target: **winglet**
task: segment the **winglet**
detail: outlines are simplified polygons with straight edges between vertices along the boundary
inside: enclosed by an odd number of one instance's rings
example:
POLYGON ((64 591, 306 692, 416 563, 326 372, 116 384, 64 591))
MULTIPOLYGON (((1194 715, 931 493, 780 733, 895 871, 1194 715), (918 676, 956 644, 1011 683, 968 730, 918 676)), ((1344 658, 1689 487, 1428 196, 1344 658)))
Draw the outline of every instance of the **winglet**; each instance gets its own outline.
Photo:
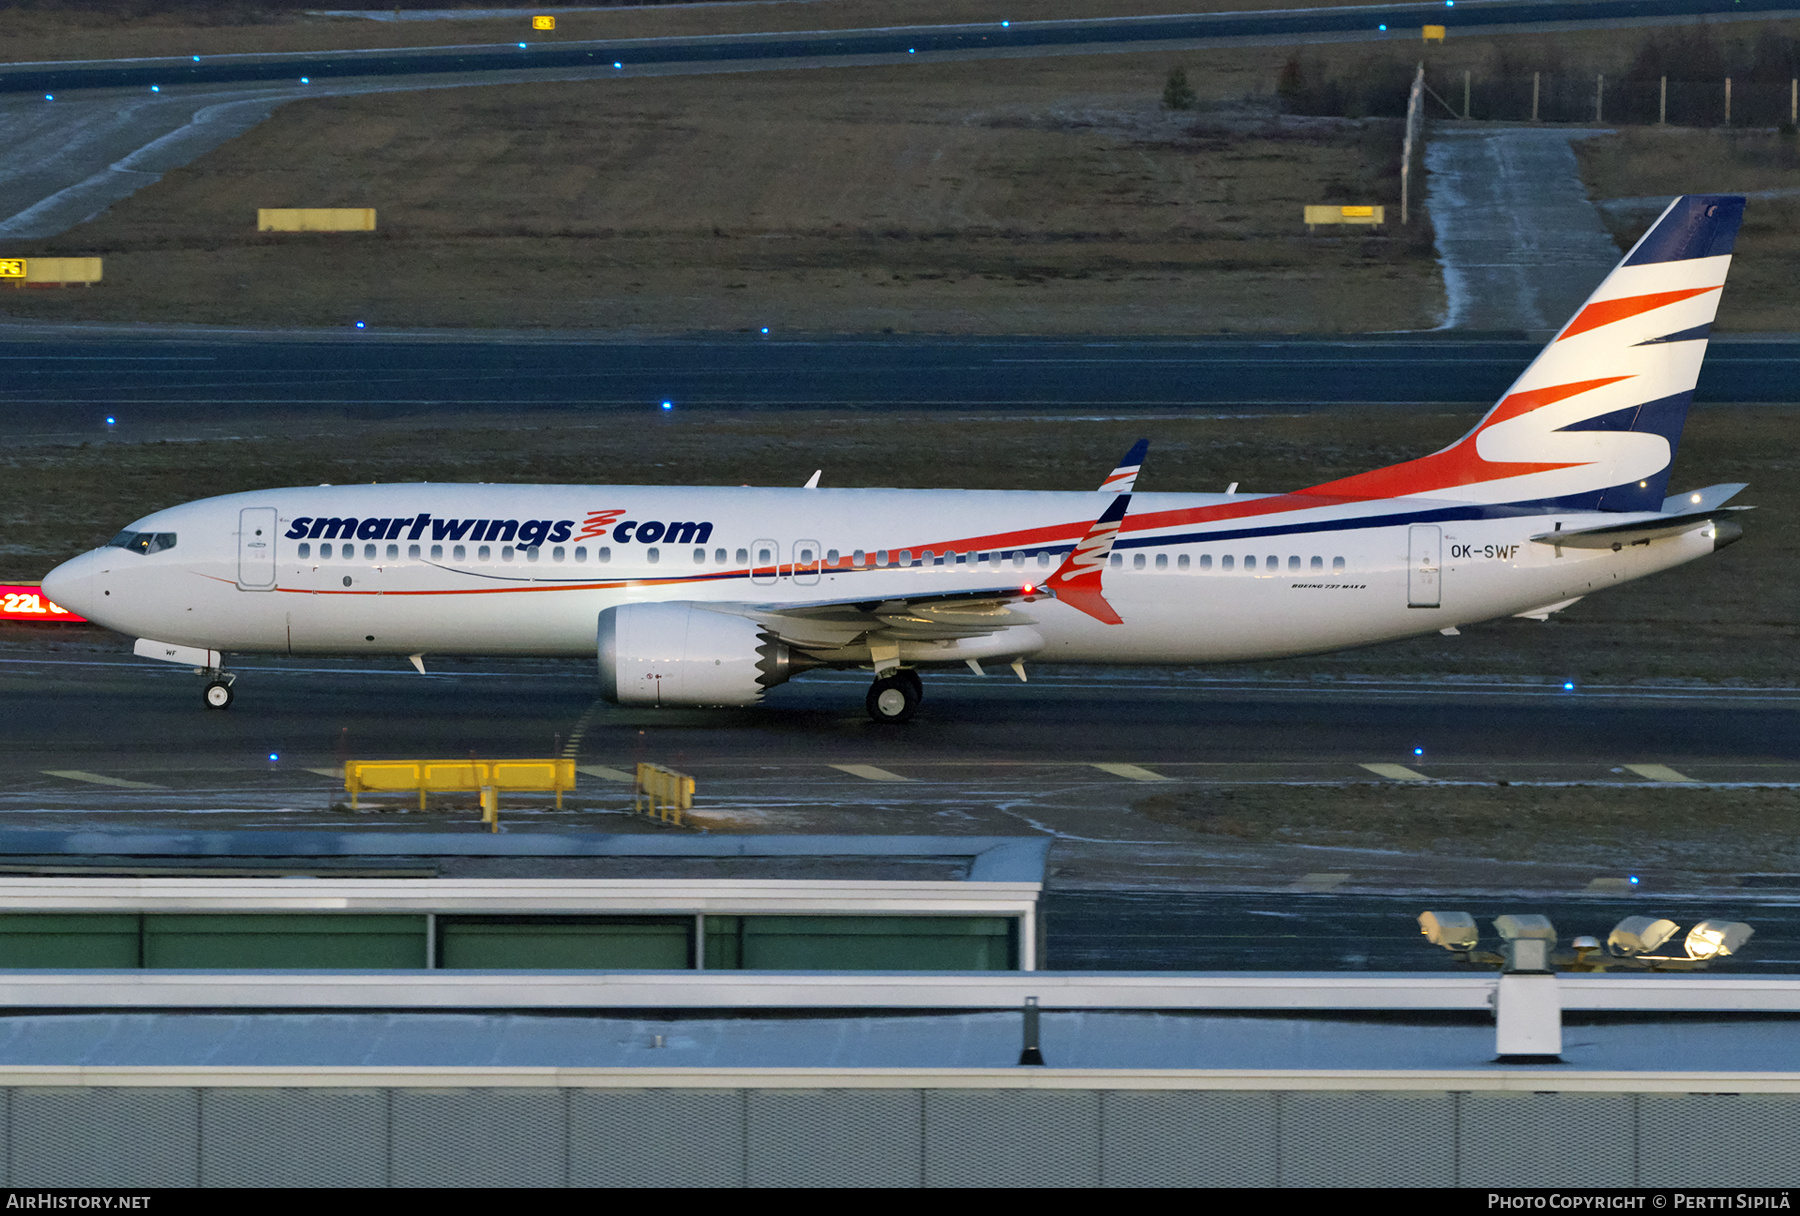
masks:
POLYGON ((1130 493, 1119 493, 1061 565, 1043 584, 1058 599, 1106 624, 1123 624, 1121 619, 1102 594, 1102 574, 1131 499, 1130 493))
POLYGON ((1148 446, 1148 439, 1139 439, 1122 461, 1102 483, 1099 488, 1101 492, 1110 491, 1121 493, 1128 493, 1132 491, 1148 446))

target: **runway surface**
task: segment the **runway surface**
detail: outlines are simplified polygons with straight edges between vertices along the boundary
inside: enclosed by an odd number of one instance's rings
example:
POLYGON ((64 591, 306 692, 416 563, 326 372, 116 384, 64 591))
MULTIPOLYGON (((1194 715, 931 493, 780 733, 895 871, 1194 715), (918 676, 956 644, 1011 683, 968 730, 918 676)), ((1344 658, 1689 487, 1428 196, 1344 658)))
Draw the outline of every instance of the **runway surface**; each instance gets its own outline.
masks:
POLYGON ((623 66, 879 55, 937 54, 994 55, 1009 51, 1108 44, 1116 49, 1226 39, 1306 39, 1323 35, 1364 39, 1416 37, 1416 28, 1430 21, 1465 35, 1531 25, 1596 26, 1707 15, 1740 19, 1749 14, 1792 12, 1796 5, 1773 0, 1745 4, 1738 0, 1497 0, 1465 4, 1461 10, 1427 3, 1153 17, 1072 20, 584 42, 541 41, 483 46, 196 57, 13 65, 0 72, 0 91, 14 92, 277 80, 311 77, 362 76, 579 67, 610 59, 623 66))
MULTIPOLYGON (((193 421, 319 411, 374 415, 428 414, 435 411, 620 410, 703 407, 1110 408, 1306 408, 1314 405, 1492 403, 1535 356, 1542 343, 1518 337, 1257 338, 1094 340, 943 338, 818 339, 752 336, 641 343, 355 336, 337 340, 302 334, 287 340, 69 338, 0 332, 0 428, 16 433, 99 427, 109 413, 127 423, 161 419, 193 421)), ((1696 393, 1700 402, 1793 402, 1800 339, 1713 340, 1696 393)))

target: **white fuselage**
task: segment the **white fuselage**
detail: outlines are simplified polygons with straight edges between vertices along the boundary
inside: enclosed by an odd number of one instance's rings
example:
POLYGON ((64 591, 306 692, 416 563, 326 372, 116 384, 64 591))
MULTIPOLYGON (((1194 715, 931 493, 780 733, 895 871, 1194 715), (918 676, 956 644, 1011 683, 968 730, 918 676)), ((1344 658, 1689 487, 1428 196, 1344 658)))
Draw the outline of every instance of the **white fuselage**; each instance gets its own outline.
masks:
MULTIPOLYGON (((283 489, 216 497, 152 513, 130 529, 176 538, 157 552, 99 548, 67 562, 45 580, 51 597, 100 624, 136 636, 223 652, 593 655, 600 611, 637 600, 793 606, 1021 586, 1044 581, 1110 500, 1108 493, 1054 492, 397 484, 283 489)), ((1124 623, 1112 626, 1052 599, 1029 604, 1045 661, 1180 664, 1289 656, 1405 637, 1549 606, 1694 559, 1715 548, 1706 528, 1617 550, 1558 548, 1529 538, 1655 515, 1525 512, 1428 499, 1307 500, 1300 496, 1137 494, 1104 575, 1104 594, 1124 623)))

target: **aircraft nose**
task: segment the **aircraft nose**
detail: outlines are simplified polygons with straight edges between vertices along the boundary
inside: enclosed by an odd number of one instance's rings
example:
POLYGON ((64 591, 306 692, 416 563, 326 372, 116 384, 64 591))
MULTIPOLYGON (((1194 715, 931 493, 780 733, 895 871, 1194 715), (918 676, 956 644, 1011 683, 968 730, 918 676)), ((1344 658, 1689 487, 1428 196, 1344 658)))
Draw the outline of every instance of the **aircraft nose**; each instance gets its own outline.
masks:
POLYGON ((81 616, 90 616, 93 610, 91 589, 95 554, 84 553, 57 566, 43 577, 41 584, 44 594, 53 602, 81 616))

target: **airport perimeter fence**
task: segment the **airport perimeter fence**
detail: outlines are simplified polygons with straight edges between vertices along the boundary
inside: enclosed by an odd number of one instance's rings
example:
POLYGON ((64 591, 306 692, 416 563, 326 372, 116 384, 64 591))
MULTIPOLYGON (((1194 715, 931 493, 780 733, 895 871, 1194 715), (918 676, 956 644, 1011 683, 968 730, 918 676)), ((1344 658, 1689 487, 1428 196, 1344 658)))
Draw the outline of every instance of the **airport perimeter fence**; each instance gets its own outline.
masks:
MULTIPOLYGON (((1542 74, 1485 78, 1472 75, 1467 79, 1467 116, 1476 120, 1608 125, 1665 125, 1698 128, 1776 128, 1794 121, 1800 90, 1793 80, 1774 81, 1727 78, 1709 81, 1613 78, 1597 75, 1542 74)), ((1434 119, 1462 118, 1465 113, 1465 78, 1460 74, 1437 75, 1427 72, 1427 85, 1437 96, 1426 111, 1434 119)))
MULTIPOLYGON (((1664 124, 1678 127, 1769 129, 1800 120, 1800 79, 1724 78, 1702 81, 1656 78, 1617 78, 1596 74, 1535 74, 1494 76, 1428 70, 1425 116, 1438 121, 1466 118, 1482 121, 1534 122, 1615 126, 1664 124)), ((1407 82, 1392 80, 1307 79, 1297 76, 1279 86, 1285 109, 1296 114, 1349 117, 1402 117, 1406 112, 1407 82)))
POLYGON ((1765 1187, 1790 1185, 1800 1156, 1800 1094, 1158 1089, 909 1087, 890 1075, 862 1088, 298 1087, 293 1088, 16 1086, 0 1091, 5 1184, 17 1188, 252 1186, 362 1187, 939 1186, 1188 1186, 1765 1187))

